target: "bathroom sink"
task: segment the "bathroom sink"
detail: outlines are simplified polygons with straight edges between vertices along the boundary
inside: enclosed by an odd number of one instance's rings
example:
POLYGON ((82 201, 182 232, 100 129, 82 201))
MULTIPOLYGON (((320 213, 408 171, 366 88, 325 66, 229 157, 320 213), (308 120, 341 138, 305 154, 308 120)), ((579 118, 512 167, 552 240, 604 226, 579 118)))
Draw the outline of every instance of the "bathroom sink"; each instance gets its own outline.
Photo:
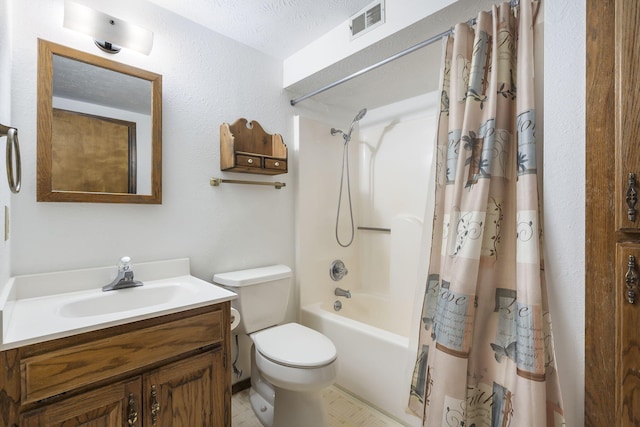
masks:
POLYGON ((67 317, 80 317, 97 316, 159 306, 160 305, 167 304, 185 297, 185 293, 194 293, 193 288, 187 283, 176 283, 160 284, 102 292, 98 294, 65 303, 60 308, 60 315, 67 317))
POLYGON ((0 286, 0 351, 21 346, 59 338, 198 308, 236 299, 237 294, 191 275, 189 258, 178 259, 135 264, 135 280, 143 281, 143 286, 102 292, 102 287, 113 280, 115 271, 113 266, 26 275, 12 277, 4 287, 0 286))

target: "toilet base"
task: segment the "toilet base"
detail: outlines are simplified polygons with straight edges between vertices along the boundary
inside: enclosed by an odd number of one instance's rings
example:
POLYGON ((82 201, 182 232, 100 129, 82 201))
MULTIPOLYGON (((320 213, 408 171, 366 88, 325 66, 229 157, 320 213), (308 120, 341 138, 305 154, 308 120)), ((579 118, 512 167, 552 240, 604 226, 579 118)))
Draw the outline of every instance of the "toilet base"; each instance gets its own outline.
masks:
MULTIPOLYGON (((255 349, 252 345, 251 354, 251 366, 252 372, 251 379, 250 404, 256 416, 264 427, 328 427, 328 421, 325 405, 321 393, 328 383, 320 383, 312 390, 299 390, 299 388, 295 391, 279 387, 268 381, 257 366, 255 349)), ((331 378, 335 378, 335 364, 333 368, 331 378)))
POLYGON ((262 396, 252 388, 250 390, 250 404, 252 408, 254 413, 262 425, 270 427, 273 426, 274 412, 272 404, 270 403, 262 396))
POLYGON ((299 427, 303 425, 306 427, 324 427, 328 426, 328 422, 324 402, 322 398, 322 391, 304 392, 287 390, 275 386, 275 396, 273 420, 273 427, 299 427))

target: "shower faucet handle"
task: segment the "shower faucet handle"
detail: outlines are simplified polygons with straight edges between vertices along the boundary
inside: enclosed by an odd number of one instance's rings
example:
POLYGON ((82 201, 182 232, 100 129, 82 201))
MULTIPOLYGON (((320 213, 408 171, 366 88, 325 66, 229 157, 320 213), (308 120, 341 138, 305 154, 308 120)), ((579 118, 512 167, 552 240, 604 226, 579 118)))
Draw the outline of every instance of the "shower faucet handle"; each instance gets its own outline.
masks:
POLYGON ((348 274, 348 271, 343 261, 339 260, 334 260, 331 265, 330 270, 330 276, 333 281, 338 281, 348 274))

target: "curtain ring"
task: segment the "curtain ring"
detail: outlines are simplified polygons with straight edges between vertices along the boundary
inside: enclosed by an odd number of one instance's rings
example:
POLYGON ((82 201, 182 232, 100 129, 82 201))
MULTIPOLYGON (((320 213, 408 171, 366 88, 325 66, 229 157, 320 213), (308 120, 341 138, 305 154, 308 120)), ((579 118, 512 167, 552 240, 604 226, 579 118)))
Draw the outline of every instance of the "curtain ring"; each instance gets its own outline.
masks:
POLYGON ((20 148, 18 138, 18 130, 14 128, 9 128, 6 132, 7 139, 6 152, 6 165, 7 177, 10 190, 14 193, 19 193, 21 185, 21 165, 20 148), (15 150, 15 163, 14 160, 14 148, 15 150), (14 169, 14 162, 15 164, 15 172, 14 169))

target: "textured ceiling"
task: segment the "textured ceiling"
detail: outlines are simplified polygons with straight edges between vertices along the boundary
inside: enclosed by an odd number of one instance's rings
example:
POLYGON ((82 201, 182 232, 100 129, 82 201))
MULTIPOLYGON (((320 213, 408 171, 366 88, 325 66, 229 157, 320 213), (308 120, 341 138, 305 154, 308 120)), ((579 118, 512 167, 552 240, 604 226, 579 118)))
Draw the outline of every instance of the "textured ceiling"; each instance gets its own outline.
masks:
POLYGON ((284 59, 347 20, 375 0, 191 0, 187 1, 165 0, 149 0, 149 1, 210 29, 277 58, 284 59))

